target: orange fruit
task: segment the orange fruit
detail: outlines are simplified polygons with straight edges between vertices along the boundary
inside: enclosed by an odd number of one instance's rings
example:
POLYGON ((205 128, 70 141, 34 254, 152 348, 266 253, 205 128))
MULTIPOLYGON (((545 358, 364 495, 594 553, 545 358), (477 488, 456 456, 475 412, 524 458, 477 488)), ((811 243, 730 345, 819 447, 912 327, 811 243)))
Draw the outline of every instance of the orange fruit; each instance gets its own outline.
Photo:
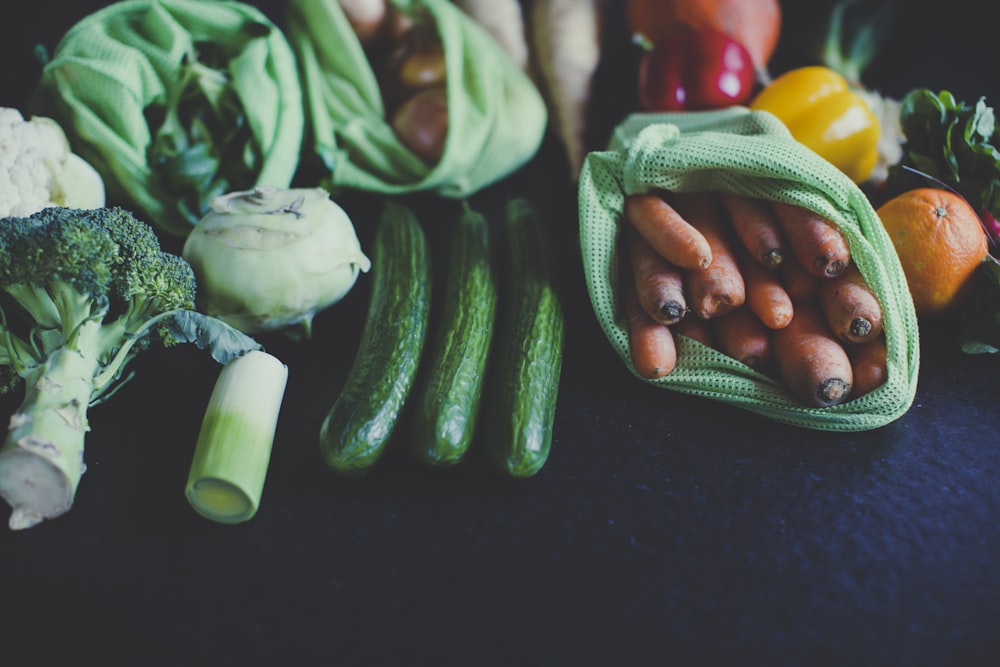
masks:
POLYGON ((923 318, 941 315, 952 311, 969 298, 974 287, 974 274, 988 253, 988 239, 977 214, 962 197, 948 190, 928 187, 910 190, 896 196, 879 207, 877 212, 897 252, 913 299, 917 316, 923 318))

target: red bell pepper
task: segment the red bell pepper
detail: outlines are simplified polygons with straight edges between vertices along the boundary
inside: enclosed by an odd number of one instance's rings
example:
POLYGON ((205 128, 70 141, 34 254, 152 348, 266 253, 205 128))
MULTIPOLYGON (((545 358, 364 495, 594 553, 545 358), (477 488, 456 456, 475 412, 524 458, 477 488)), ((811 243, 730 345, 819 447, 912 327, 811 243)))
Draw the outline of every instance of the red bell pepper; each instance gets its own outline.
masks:
POLYGON ((756 80, 754 65, 750 54, 744 46, 724 33, 709 29, 684 29, 676 31, 660 40, 656 45, 644 44, 641 35, 635 38, 645 50, 640 62, 638 86, 639 105, 642 111, 672 111, 717 109, 748 103, 753 93, 756 80))

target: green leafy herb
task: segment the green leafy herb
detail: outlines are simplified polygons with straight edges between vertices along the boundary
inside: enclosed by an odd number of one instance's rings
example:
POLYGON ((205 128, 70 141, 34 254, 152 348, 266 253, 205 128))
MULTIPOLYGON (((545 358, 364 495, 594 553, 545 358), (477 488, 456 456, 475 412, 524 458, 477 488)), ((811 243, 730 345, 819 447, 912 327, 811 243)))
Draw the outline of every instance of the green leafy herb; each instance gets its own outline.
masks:
POLYGON ((936 94, 925 88, 911 90, 903 99, 900 111, 900 120, 905 138, 902 161, 889 168, 889 187, 892 192, 901 192, 911 188, 929 185, 927 181, 913 170, 926 174, 946 184, 963 196, 984 220, 990 235, 996 237, 996 230, 992 228, 993 219, 1000 217, 1000 136, 993 110, 982 97, 974 104, 963 103, 946 90, 936 94))

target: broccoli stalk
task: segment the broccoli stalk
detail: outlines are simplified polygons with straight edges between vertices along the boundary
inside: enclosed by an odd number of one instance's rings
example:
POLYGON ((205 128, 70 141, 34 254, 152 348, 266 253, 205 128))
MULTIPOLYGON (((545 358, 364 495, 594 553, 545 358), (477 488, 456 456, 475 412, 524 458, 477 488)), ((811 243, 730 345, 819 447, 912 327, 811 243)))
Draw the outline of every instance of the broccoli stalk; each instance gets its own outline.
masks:
POLYGON ((189 341, 212 349, 213 358, 224 364, 261 345, 220 321, 194 311, 196 282, 192 269, 182 258, 162 251, 153 229, 120 207, 87 210, 53 207, 24 218, 0 218, 0 390, 11 390, 24 380, 24 399, 11 418, 9 430, 0 451, 0 494, 12 507, 10 529, 24 529, 69 511, 85 467, 83 453, 88 424, 87 409, 109 396, 130 378, 123 374, 129 362, 154 342, 167 346, 189 341))
MULTIPOLYGON (((78 349, 64 348, 52 353, 44 363, 27 375, 25 396, 22 405, 11 418, 9 432, 0 455, 0 492, 14 507, 9 526, 14 529, 29 527, 45 517, 57 516, 70 508, 81 476, 85 469, 83 455, 85 434, 88 430, 87 410, 93 391, 91 379, 96 373, 100 363, 93 354, 78 349)), ((79 330, 78 343, 83 350, 94 348, 99 332, 99 325, 89 322, 79 330)))

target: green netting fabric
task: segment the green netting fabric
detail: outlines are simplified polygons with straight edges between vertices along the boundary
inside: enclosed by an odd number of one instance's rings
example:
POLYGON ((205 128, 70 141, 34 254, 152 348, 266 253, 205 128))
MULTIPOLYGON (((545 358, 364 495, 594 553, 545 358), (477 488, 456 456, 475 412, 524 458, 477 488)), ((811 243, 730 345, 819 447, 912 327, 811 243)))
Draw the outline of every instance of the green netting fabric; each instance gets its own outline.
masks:
POLYGON ((725 402, 779 421, 810 429, 836 431, 858 431, 878 428, 902 416, 912 404, 917 384, 919 349, 917 320, 898 257, 868 198, 852 181, 825 160, 799 144, 773 115, 739 107, 717 111, 668 114, 635 114, 615 129, 608 150, 591 153, 585 160, 579 183, 580 240, 585 278, 594 312, 610 343, 635 376, 660 387, 725 402), (630 361, 626 329, 618 316, 616 297, 618 241, 625 195, 651 190, 732 192, 805 206, 837 224, 843 230, 858 268, 882 302, 888 351, 888 379, 881 387, 866 395, 831 408, 809 408, 796 401, 781 383, 691 339, 678 337, 678 365, 670 375, 653 381, 640 377, 630 361))
POLYGON ((151 128, 146 114, 152 106, 163 105, 180 84, 183 65, 206 50, 226 60, 226 71, 242 109, 228 109, 229 101, 219 102, 234 120, 249 125, 255 147, 252 155, 238 156, 257 177, 255 182, 235 184, 233 190, 259 185, 288 187, 298 166, 305 123, 302 96, 294 55, 282 32, 257 8, 239 2, 191 0, 123 0, 91 13, 67 31, 44 68, 32 105, 32 113, 54 117, 64 126, 76 151, 98 169, 105 181, 109 196, 138 206, 149 222, 173 233, 184 235, 198 219, 191 210, 180 210, 180 197, 161 182, 162 170, 148 163, 148 151, 157 128, 151 128))
POLYGON ((384 106, 376 75, 337 0, 291 0, 286 30, 300 65, 314 150, 330 173, 326 187, 334 192, 345 189, 392 194, 427 191, 451 198, 463 198, 515 171, 537 153, 546 129, 547 111, 537 87, 482 27, 448 0, 395 0, 396 6, 423 8, 433 17, 445 50, 449 127, 443 158, 432 167, 410 152, 397 138, 385 116, 384 106))

